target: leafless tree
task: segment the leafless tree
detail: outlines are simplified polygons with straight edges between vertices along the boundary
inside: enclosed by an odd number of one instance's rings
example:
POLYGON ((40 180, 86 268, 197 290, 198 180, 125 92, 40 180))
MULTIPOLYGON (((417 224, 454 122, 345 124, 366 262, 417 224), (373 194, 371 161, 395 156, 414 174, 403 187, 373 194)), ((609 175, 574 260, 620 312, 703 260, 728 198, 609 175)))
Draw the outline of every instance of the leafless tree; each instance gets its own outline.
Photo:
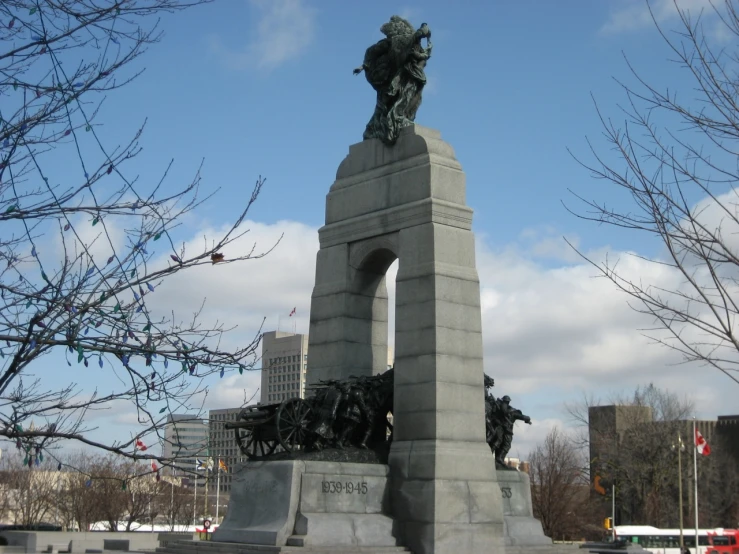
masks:
POLYGON ((89 484, 95 490, 97 511, 101 521, 106 522, 109 531, 119 531, 119 523, 125 524, 125 532, 134 530, 142 523, 150 523, 158 516, 160 505, 156 502, 159 489, 159 478, 152 475, 148 468, 134 461, 116 456, 97 464, 89 484))
POLYGON ((55 508, 59 519, 59 523, 63 529, 77 529, 81 531, 88 531, 91 524, 100 519, 99 508, 97 504, 98 497, 90 485, 90 471, 93 460, 85 455, 75 455, 75 459, 70 460, 75 468, 79 468, 80 471, 67 471, 60 474, 61 481, 59 494, 55 497, 55 508))
MULTIPOLYGON (((593 398, 584 398, 581 402, 565 406, 571 418, 581 428, 575 443, 590 455, 590 476, 594 491, 600 494, 607 509, 605 513, 610 516, 612 486, 616 488, 617 523, 649 524, 659 527, 678 527, 678 463, 676 450, 681 436, 684 444, 692 444, 687 420, 695 413, 692 400, 651 385, 636 388, 631 394, 615 394, 605 401, 593 398)), ((682 468, 682 479, 685 484, 691 474, 687 459, 682 468)), ((687 485, 683 493, 686 507, 689 495, 687 485)))
POLYGON ((711 439, 712 454, 706 458, 699 460, 699 490, 704 492, 699 495, 699 520, 702 527, 723 527, 728 528, 735 527, 739 521, 739 500, 736 493, 739 488, 739 461, 736 456, 736 446, 729 437, 716 434, 711 439))
POLYGON ((62 522, 68 527, 75 527, 81 530, 89 530, 93 523, 103 523, 108 531, 119 531, 122 525, 126 530, 135 530, 140 524, 147 523, 163 511, 162 496, 165 489, 169 494, 169 485, 157 478, 158 473, 151 471, 149 466, 143 465, 123 456, 113 454, 105 455, 75 454, 64 459, 64 471, 59 472, 61 485, 57 500, 62 522))
POLYGON ((649 316, 656 324, 644 332, 648 337, 679 352, 686 361, 695 361, 718 370, 739 384, 739 342, 735 320, 739 311, 739 246, 736 236, 739 226, 737 197, 739 140, 739 78, 737 73, 739 28, 739 14, 737 0, 717 0, 711 9, 697 13, 680 9, 674 0, 680 23, 674 33, 655 24, 677 64, 692 81, 692 89, 680 95, 674 90, 650 83, 627 61, 636 85, 619 82, 626 99, 621 108, 625 121, 614 121, 597 108, 606 139, 618 161, 610 154, 601 154, 597 145, 589 143, 594 162, 580 162, 597 178, 607 181, 625 196, 605 202, 578 197, 587 207, 574 211, 579 217, 654 236, 664 249, 658 257, 641 258, 676 277, 672 283, 643 281, 644 277, 627 274, 616 262, 587 259, 601 274, 632 299, 631 308, 649 316), (716 22, 723 37, 719 42, 711 36, 716 22), (706 17, 711 19, 710 27, 703 24, 706 17))
MULTIPOLYGON (((198 313, 183 320, 173 312, 164 316, 151 307, 151 297, 176 273, 205 264, 226 264, 260 257, 267 252, 234 250, 234 241, 248 232, 243 223, 264 182, 261 177, 245 195, 242 208, 223 234, 205 239, 202 247, 187 249, 177 242, 176 230, 185 217, 216 191, 200 195, 200 170, 188 184, 170 186, 165 180, 169 167, 157 181, 135 179, 130 163, 140 151, 139 140, 143 128, 123 146, 109 148, 99 133, 98 110, 106 95, 127 84, 142 71, 138 60, 147 47, 158 41, 157 15, 204 3, 198 0, 6 0, 0 3, 0 330, 0 437, 15 443, 31 468, 57 440, 72 440, 132 458, 152 458, 135 445, 147 434, 159 434, 168 412, 186 409, 208 375, 252 368, 260 331, 236 349, 223 349, 222 336, 228 330, 222 323, 204 324, 198 313), (114 376, 120 386, 104 393, 86 390, 74 383, 51 389, 38 374, 38 359, 53 353, 64 364, 92 364, 114 376), (140 424, 138 433, 126 440, 94 441, 89 436, 88 411, 107 407, 115 400, 134 404, 140 424)), ((147 442, 160 442, 159 435, 147 442)))
POLYGON ((8 511, 13 523, 17 525, 32 526, 42 523, 48 523, 51 514, 56 485, 56 481, 51 473, 47 471, 32 471, 18 455, 3 456, 0 472, 0 482, 7 493, 8 511))
POLYGON ((8 521, 10 514, 10 498, 11 494, 10 487, 8 483, 0 479, 0 521, 8 521))
POLYGON ((173 477, 164 479, 160 482, 157 493, 157 511, 169 528, 171 532, 175 532, 192 524, 193 508, 193 494, 179 484, 179 479, 173 477))
POLYGON ((543 444, 537 446, 530 456, 529 472, 531 479, 534 516, 541 521, 545 534, 555 540, 578 540, 587 535, 592 535, 591 527, 593 523, 588 516, 589 488, 586 470, 588 460, 575 445, 572 439, 556 427, 548 433, 543 444))

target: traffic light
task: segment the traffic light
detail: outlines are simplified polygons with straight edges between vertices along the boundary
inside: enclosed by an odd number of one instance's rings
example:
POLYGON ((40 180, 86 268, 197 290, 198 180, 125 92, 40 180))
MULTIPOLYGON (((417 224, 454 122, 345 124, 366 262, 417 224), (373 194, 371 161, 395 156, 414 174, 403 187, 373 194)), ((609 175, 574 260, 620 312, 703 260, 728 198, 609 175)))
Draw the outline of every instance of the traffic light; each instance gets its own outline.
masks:
POLYGON ((604 528, 607 530, 612 530, 613 526, 613 518, 611 517, 606 517, 604 520, 604 528))

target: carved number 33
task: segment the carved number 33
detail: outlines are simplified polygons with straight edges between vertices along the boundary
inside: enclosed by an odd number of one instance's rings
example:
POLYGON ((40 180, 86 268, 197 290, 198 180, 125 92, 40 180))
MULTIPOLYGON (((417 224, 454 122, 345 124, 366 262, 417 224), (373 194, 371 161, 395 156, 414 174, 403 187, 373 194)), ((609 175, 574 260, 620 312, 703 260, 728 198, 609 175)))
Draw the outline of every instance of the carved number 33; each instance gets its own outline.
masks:
POLYGON ((503 498, 510 499, 512 496, 512 491, 510 487, 501 487, 501 490, 503 498))

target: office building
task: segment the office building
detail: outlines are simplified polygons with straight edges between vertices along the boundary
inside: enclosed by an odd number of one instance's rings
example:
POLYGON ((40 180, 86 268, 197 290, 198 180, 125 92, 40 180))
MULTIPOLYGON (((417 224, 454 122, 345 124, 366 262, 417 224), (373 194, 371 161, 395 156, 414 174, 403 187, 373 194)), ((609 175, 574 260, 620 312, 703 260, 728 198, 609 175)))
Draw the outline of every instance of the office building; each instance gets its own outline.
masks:
POLYGON ((213 409, 209 413, 209 420, 210 436, 209 447, 210 457, 213 461, 213 470, 209 477, 212 489, 215 490, 218 477, 219 460, 223 461, 227 469, 220 474, 220 493, 230 493, 232 471, 235 465, 247 459, 242 454, 235 439, 234 430, 226 429, 225 424, 229 422, 236 422, 242 408, 213 409))
POLYGON ((277 403, 292 397, 305 397, 305 380, 307 365, 308 343, 308 335, 291 333, 279 331, 271 331, 263 334, 262 341, 262 362, 261 395, 260 403, 264 404, 277 403))
MULTIPOLYGON (((174 467, 175 473, 178 469, 192 471, 195 467, 197 458, 206 457, 208 442, 208 426, 206 421, 187 414, 172 414, 168 416, 164 431, 164 440, 162 446, 162 458, 175 458, 174 467)), ((165 468, 163 471, 166 476, 172 474, 173 468, 165 468)))

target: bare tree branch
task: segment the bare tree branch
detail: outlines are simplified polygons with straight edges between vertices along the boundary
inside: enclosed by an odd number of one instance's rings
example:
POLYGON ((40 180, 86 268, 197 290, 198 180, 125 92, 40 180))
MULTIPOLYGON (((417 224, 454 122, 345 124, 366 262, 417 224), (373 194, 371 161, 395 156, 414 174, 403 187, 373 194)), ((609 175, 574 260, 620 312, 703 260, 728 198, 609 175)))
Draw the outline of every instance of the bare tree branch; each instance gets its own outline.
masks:
MULTIPOLYGON (((8 0, 0 3, 0 280, 0 438, 16 444, 31 468, 62 439, 132 458, 155 458, 136 447, 138 441, 160 442, 167 413, 197 409, 190 401, 204 389, 203 380, 211 375, 252 369, 261 330, 235 348, 224 348, 224 334, 234 329, 220 322, 205 325, 199 311, 184 320, 173 312, 165 316, 152 307, 151 297, 177 273, 206 264, 217 270, 221 265, 259 259, 275 246, 238 252, 237 241, 246 235, 245 221, 265 182, 261 177, 248 189, 236 217, 218 236, 207 237, 201 249, 179 244, 182 221, 217 191, 201 194, 200 168, 190 182, 172 186, 166 182, 172 161, 158 180, 145 184, 131 176, 130 165, 139 152, 143 125, 129 141, 110 149, 99 136, 98 112, 107 95, 128 84, 144 70, 137 64, 148 47, 159 41, 158 16, 206 2, 199 0, 8 0), (93 364, 113 376, 119 386, 102 394, 73 383, 57 388, 31 373, 44 356, 68 366, 93 364), (90 439, 89 416, 118 402, 129 402, 139 419, 138 433, 123 441, 90 439)), ((166 466, 174 460, 157 459, 166 466)))
POLYGON ((620 271, 617 263, 595 261, 569 244, 603 276, 636 301, 629 306, 656 322, 644 335, 678 352, 686 362, 696 362, 717 370, 739 385, 739 340, 736 327, 739 310, 739 213, 737 199, 739 139, 739 50, 739 15, 736 0, 723 0, 711 10, 731 39, 729 48, 714 47, 703 28, 703 12, 697 16, 673 4, 679 16, 679 29, 674 36, 663 30, 652 15, 658 31, 676 58, 672 60, 689 73, 694 83, 695 98, 688 102, 669 90, 663 92, 642 78, 630 62, 626 60, 639 88, 619 82, 628 101, 621 108, 625 120, 621 128, 595 106, 607 140, 619 161, 617 166, 588 142, 595 163, 580 162, 595 177, 615 185, 630 201, 630 208, 622 210, 572 193, 585 207, 585 211, 569 210, 583 219, 645 233, 658 239, 664 248, 662 256, 639 258, 667 270, 679 283, 668 287, 643 282, 620 271))

